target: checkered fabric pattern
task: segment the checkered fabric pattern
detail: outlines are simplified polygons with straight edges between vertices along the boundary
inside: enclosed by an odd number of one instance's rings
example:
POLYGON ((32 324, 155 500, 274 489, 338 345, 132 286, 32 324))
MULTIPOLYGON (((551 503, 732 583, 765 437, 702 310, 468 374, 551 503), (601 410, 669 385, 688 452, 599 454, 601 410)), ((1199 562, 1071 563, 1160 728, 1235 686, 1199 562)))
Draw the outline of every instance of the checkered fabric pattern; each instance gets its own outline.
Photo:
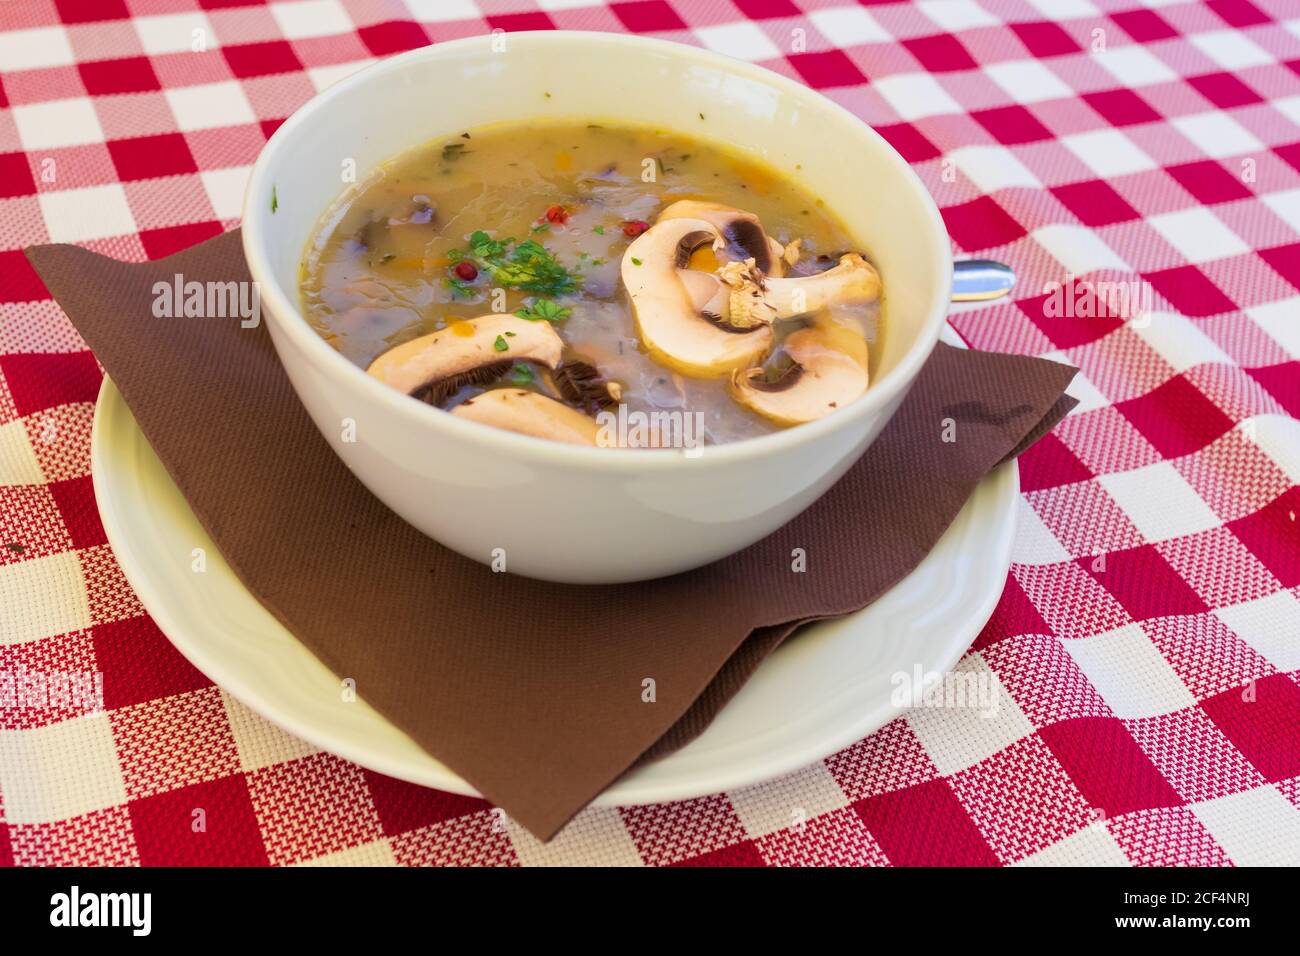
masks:
POLYGON ((1300 185, 1300 7, 1290 0, 935 0, 856 4, 843 0, 639 0, 601 4, 581 0, 17 0, 0 6, 0 671, 102 673, 107 713, 89 717, 68 709, 0 709, 0 863, 27 864, 931 864, 1051 863, 1240 865, 1300 863, 1300 185), (913 165, 940 204, 958 254, 989 253, 1018 269, 1017 298, 953 317, 973 347, 1050 356, 1079 366, 1076 410, 1022 459, 1023 492, 1014 564, 998 609, 959 669, 984 675, 1000 696, 994 720, 964 709, 918 709, 825 761, 763 786, 670 805, 589 810, 546 846, 484 803, 388 780, 294 739, 239 705, 184 661, 140 607, 104 540, 88 472, 88 433, 101 370, 19 252, 28 243, 71 241, 126 260, 162 256, 235 226, 248 167, 279 122, 318 90, 377 58, 422 44, 483 33, 552 27, 656 34, 762 64, 820 90, 878 128, 913 165), (1137 284, 1153 303, 1144 317, 1054 315, 1048 291, 1071 278, 1137 284), (191 829, 195 807, 206 812, 206 836, 191 829))

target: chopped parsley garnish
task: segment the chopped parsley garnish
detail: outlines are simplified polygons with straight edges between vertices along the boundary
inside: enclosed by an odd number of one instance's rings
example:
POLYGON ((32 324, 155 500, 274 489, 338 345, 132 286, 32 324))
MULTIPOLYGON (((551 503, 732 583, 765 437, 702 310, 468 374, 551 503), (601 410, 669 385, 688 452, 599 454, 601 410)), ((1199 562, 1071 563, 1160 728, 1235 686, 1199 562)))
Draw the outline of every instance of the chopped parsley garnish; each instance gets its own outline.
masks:
POLYGON ((638 266, 642 265, 642 260, 635 257, 631 257, 631 261, 634 266, 638 266))
POLYGON ((534 233, 549 231, 551 225, 547 222, 541 222, 530 227, 530 231, 534 233))
POLYGON ((512 373, 512 384, 519 386, 523 386, 533 383, 535 377, 531 366, 525 363, 515 364, 512 373))
POLYGON ((509 349, 508 343, 503 335, 498 335, 494 342, 494 349, 499 352, 503 352, 509 349))
POLYGON ((278 200, 276 188, 273 184, 271 203, 271 211, 274 215, 278 210, 278 200))
POLYGON ((540 298, 535 300, 528 306, 515 311, 515 315, 526 320, 556 322, 566 319, 572 312, 572 308, 560 306, 551 299, 540 298))
POLYGON ((477 265, 481 271, 486 271, 495 283, 508 288, 515 288, 548 296, 554 296, 574 292, 578 286, 577 277, 566 269, 546 247, 531 238, 517 243, 513 238, 494 239, 480 229, 469 236, 469 249, 453 249, 447 254, 453 262, 467 260, 477 265))
POLYGON ((605 234, 605 228, 601 225, 597 225, 593 230, 596 234, 603 235, 605 234))
POLYGON ((472 285, 454 276, 443 278, 443 285, 450 290, 455 298, 463 298, 468 299, 476 296, 479 292, 472 285))

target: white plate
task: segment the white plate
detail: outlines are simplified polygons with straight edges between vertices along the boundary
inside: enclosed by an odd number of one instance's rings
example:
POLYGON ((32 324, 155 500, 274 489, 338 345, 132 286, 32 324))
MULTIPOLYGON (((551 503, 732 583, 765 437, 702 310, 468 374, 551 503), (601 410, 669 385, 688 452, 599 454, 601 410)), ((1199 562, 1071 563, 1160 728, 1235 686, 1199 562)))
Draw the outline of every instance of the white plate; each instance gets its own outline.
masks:
MULTIPOLYGON (((1009 569, 1019 485, 1015 462, 994 470, 980 485, 933 551, 913 573, 866 609, 849 616, 808 626, 771 655, 701 736, 677 752, 629 773, 596 799, 597 805, 627 805, 686 799, 753 784, 801 768, 859 740, 900 714, 904 708, 891 701, 894 674, 948 671, 964 653, 994 610, 1009 569)), ((126 577, 161 630, 198 669, 248 707, 314 745, 383 774, 459 794, 475 794, 473 788, 365 704, 338 708, 339 680, 244 589, 199 524, 137 426, 115 386, 105 378, 95 410, 91 456, 95 492, 108 539, 126 577), (206 551, 206 573, 190 570, 195 547, 206 551)), ((946 329, 944 339, 956 344, 956 336, 946 329)))

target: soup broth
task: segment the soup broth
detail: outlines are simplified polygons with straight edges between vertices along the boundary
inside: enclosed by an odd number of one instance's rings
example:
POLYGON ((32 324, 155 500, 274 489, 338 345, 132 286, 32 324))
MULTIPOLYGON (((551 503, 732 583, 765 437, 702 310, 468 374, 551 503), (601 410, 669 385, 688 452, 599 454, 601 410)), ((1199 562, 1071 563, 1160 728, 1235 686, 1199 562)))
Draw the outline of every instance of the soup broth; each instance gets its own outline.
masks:
MULTIPOLYGON (((650 128, 577 122, 551 125, 504 126, 470 130, 401 154, 347 192, 323 219, 306 253, 300 285, 305 315, 316 331, 345 356, 365 369, 389 351, 434 332, 472 336, 469 322, 493 314, 549 324, 562 342, 561 368, 596 370, 613 400, 631 411, 697 413, 705 444, 727 442, 768 434, 790 423, 747 407, 728 386, 730 373, 703 376, 646 345, 625 277, 643 264, 626 253, 673 203, 719 204, 754 215, 771 242, 771 274, 794 278, 830 271, 856 244, 821 201, 765 165, 721 145, 650 128)), ((879 333, 878 300, 823 303, 815 293, 806 311, 770 322, 769 346, 755 363, 766 370, 753 379, 759 389, 780 388, 794 363, 784 346, 789 336, 810 327, 867 345, 858 360, 869 374, 879 333)), ((568 393, 543 364, 519 359, 521 339, 507 330, 493 340, 498 359, 487 373, 457 377, 450 392, 420 396, 448 409, 502 386, 564 400, 584 393, 568 393)), ((698 244, 678 266, 710 276, 727 265, 743 273, 748 249, 734 240, 698 244)), ((724 345, 746 340, 748 329, 728 327, 724 345)), ((708 322, 719 318, 708 307, 701 310, 708 322)), ((804 304, 797 293, 788 313, 804 304)), ((749 273, 762 287, 766 277, 749 273)))

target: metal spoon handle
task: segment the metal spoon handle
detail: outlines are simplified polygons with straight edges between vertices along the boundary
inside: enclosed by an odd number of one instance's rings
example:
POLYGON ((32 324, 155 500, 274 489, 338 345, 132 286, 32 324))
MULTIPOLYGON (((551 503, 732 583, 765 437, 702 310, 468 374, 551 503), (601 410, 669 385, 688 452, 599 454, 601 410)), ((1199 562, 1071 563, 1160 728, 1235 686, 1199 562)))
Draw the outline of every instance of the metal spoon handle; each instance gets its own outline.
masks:
POLYGON ((952 302, 988 301, 1007 295, 1015 285, 1016 279, 1014 271, 1007 265, 990 260, 960 260, 954 263, 953 273, 952 302))

